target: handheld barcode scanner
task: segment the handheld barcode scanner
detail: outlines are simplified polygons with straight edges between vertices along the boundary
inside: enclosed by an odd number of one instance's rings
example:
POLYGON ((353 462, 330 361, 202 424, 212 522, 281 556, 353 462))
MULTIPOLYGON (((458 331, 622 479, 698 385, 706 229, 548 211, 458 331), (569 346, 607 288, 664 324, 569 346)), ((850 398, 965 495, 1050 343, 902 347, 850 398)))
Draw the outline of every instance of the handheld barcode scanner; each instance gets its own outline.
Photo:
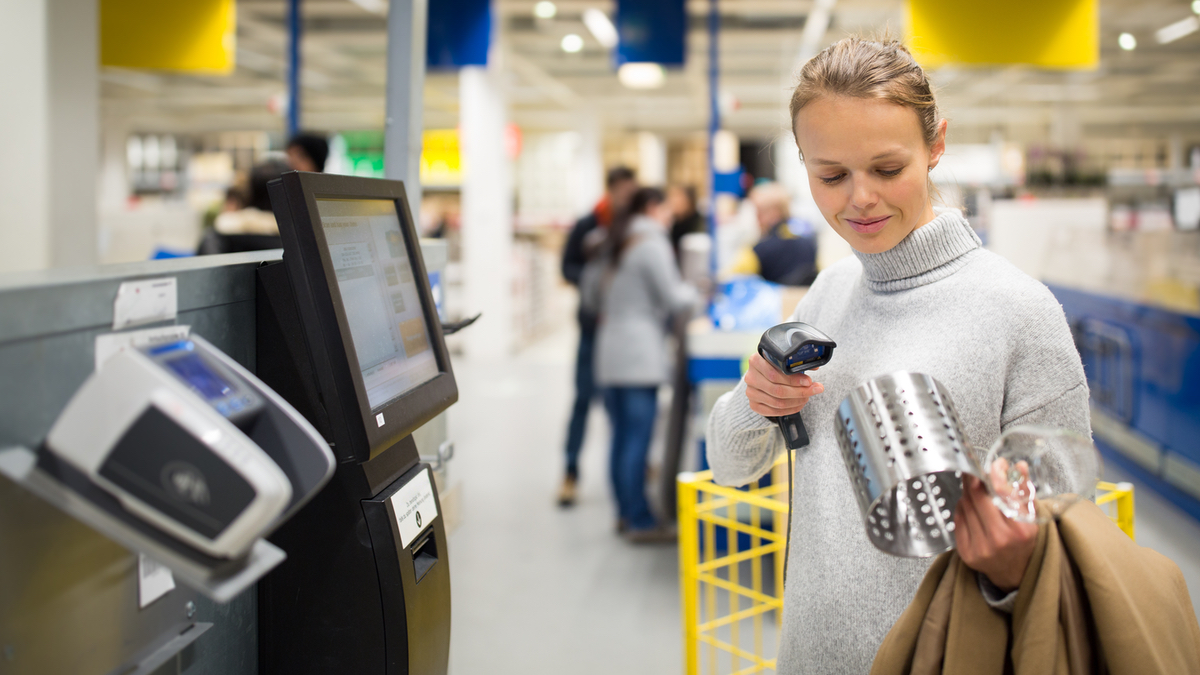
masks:
MULTIPOLYGON (((824 365, 831 360, 836 343, 826 335, 810 325, 800 322, 786 322, 768 329, 761 338, 758 349, 759 354, 781 372, 787 374, 801 373, 824 365)), ((790 544, 792 505, 791 501, 793 472, 791 452, 809 444, 809 437, 799 412, 786 416, 771 418, 781 429, 787 450, 788 466, 788 518, 785 542, 783 580, 786 585, 790 544)))
MULTIPOLYGON (((758 347, 759 354, 783 374, 801 373, 824 365, 830 361, 836 344, 831 338, 810 325, 800 322, 787 322, 772 327, 763 334, 758 347)), ((809 438, 799 412, 790 415, 772 418, 780 427, 788 450, 796 450, 809 444, 809 438)))

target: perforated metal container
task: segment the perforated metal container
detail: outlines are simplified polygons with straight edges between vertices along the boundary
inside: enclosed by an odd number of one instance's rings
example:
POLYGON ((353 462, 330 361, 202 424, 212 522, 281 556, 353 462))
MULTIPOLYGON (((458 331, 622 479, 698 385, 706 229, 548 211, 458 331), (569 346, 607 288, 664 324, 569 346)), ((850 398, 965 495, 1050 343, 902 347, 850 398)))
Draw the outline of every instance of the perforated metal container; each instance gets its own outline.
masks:
POLYGON ((853 390, 840 405, 835 425, 836 433, 864 521, 867 535, 874 545, 887 553, 907 557, 930 557, 954 547, 954 510, 962 491, 961 474, 983 475, 965 436, 955 407, 944 387, 929 375, 900 372, 870 380, 853 390))

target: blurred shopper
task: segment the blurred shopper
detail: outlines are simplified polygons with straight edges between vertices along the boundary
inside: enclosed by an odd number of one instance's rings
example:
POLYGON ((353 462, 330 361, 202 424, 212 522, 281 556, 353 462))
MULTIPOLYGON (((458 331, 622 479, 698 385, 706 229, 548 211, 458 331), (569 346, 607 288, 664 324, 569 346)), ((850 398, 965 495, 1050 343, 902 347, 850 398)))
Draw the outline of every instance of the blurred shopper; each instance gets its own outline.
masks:
POLYGON ((291 138, 286 147, 287 163, 293 170, 309 172, 323 172, 329 153, 329 143, 325 137, 310 133, 301 133, 291 138))
POLYGON ((790 219, 789 206, 790 196, 786 189, 778 183, 768 182, 755 186, 748 198, 755 208, 760 231, 760 239, 754 246, 744 249, 727 273, 734 275, 758 275, 770 282, 793 286, 806 286, 811 284, 817 275, 817 240, 809 224, 790 219))
MULTIPOLYGON (((803 65, 790 104, 793 127, 816 205, 832 228, 856 253, 821 272, 790 318, 816 326, 838 342, 837 357, 813 374, 782 375, 755 353, 743 382, 716 402, 708 424, 708 458, 721 485, 744 485, 764 475, 783 446, 775 426, 768 418, 801 412, 812 442, 796 454, 792 521, 778 664, 778 673, 868 673, 881 642, 914 596, 931 561, 894 557, 877 550, 867 539, 831 421, 845 395, 871 377, 901 369, 929 374, 951 391, 964 427, 973 446, 987 448, 1005 429, 1024 424, 1058 427, 1090 435, 1088 390, 1079 356, 1061 307, 1047 288, 996 254, 987 251, 959 211, 934 212, 928 175, 944 154, 947 122, 939 117, 930 80, 901 42, 844 38, 803 65)), ((961 555, 992 611, 1006 612, 1012 606, 1037 542, 1038 527, 1004 519, 990 499, 977 499, 972 518, 954 517, 961 555)))
POLYGON ((670 366, 666 341, 669 315, 693 307, 698 299, 696 291, 682 281, 666 235, 672 219, 661 190, 645 187, 633 195, 627 214, 615 218, 598 260, 588 266, 580 286, 585 306, 598 308, 598 327, 595 357, 596 383, 604 389, 605 406, 612 426, 611 477, 618 504, 618 528, 633 542, 673 540, 673 533, 659 526, 650 510, 645 493, 646 461, 652 438, 657 410, 657 390, 668 379, 670 366))
POLYGON ((680 259, 680 242, 686 234, 707 232, 707 226, 697 209, 696 194, 694 186, 688 185, 672 185, 667 189, 666 200, 672 214, 673 220, 670 230, 670 239, 677 261, 680 259))
POLYGON ((237 210, 225 211, 217 215, 213 228, 204 235, 198 250, 199 255, 239 252, 280 248, 282 245, 266 184, 290 169, 287 165, 277 162, 268 162, 254 167, 251 171, 245 207, 237 210))
MULTIPOLYGON (((585 435, 587 418, 592 400, 597 393, 593 373, 593 357, 596 328, 595 314, 586 310, 581 301, 577 316, 580 334, 575 371, 575 399, 568 428, 565 452, 566 456, 566 471, 558 496, 559 505, 566 507, 573 505, 576 500, 578 476, 578 459, 585 435)), ((570 234, 564 249, 562 261, 562 275, 570 283, 578 288, 583 270, 595 248, 586 244, 603 239, 602 234, 609 226, 615 213, 625 211, 637 186, 633 171, 623 166, 618 166, 609 170, 606 179, 606 194, 589 214, 577 221, 570 234)))

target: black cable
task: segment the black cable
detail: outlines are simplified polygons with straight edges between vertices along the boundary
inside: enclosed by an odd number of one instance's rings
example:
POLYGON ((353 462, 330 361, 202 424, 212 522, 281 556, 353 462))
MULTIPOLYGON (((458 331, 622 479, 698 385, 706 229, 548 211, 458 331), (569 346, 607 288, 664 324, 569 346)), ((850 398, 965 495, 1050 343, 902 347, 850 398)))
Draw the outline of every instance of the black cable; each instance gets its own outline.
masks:
POLYGON ((785 447, 785 451, 788 461, 788 494, 787 498, 788 506, 787 528, 785 536, 785 549, 783 575, 783 584, 786 589, 786 583, 788 568, 788 560, 790 553, 790 539, 792 519, 793 491, 793 472, 792 451, 785 447))

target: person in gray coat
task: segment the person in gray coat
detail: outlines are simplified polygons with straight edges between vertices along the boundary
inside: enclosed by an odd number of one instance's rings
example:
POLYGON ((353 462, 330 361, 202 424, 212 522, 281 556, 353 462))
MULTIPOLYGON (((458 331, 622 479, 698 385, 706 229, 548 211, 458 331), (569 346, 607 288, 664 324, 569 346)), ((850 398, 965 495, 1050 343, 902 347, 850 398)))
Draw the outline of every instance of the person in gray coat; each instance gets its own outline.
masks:
POLYGON ((633 542, 661 541, 671 534, 660 527, 650 510, 645 494, 646 461, 656 417, 658 387, 668 380, 670 365, 666 340, 669 315, 692 309, 699 299, 696 291, 681 279, 667 234, 672 216, 661 191, 644 187, 633 196, 628 213, 614 220, 599 256, 585 270, 580 284, 584 303, 597 309, 599 317, 595 363, 596 383, 605 389, 604 401, 612 426, 611 477, 618 504, 618 528, 633 542))

